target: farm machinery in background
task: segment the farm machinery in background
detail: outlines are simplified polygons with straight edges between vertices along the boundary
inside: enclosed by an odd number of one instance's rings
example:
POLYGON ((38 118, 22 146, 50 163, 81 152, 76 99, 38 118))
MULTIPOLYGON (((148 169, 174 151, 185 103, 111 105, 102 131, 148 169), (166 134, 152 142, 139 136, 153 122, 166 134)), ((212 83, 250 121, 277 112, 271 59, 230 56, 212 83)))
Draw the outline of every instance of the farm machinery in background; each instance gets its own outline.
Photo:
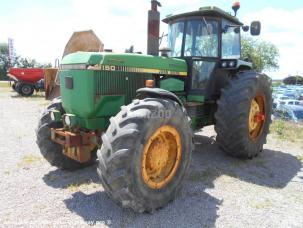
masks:
POLYGON ((42 68, 10 68, 8 72, 8 77, 13 81, 12 86, 13 89, 22 96, 30 96, 34 93, 35 89, 38 93, 38 91, 44 91, 44 69, 42 68))
MULTIPOLYGON (((60 95, 59 82, 57 75, 58 70, 59 66, 59 61, 57 58, 54 68, 10 68, 8 72, 8 77, 13 81, 12 88, 22 96, 30 96, 36 91, 45 91, 45 99, 51 100, 60 95)), ((92 30, 74 32, 66 45, 63 53, 63 57, 69 54, 79 51, 95 52, 99 52, 103 51, 104 45, 92 30)))

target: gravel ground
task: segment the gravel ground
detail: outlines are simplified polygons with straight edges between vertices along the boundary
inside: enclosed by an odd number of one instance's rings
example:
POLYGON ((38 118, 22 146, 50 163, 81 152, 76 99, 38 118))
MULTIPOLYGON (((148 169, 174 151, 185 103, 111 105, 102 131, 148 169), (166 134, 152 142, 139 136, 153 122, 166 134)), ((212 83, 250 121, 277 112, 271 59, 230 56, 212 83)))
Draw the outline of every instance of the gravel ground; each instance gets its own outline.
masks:
POLYGON ((303 145, 298 145, 288 142, 280 142, 270 135, 266 149, 254 160, 244 161, 228 157, 217 147, 213 127, 208 127, 197 133, 195 137, 196 145, 189 174, 182 191, 175 200, 153 214, 137 214, 115 205, 107 196, 98 180, 95 166, 76 172, 62 171, 50 166, 40 155, 38 148, 35 143, 35 128, 40 114, 48 102, 39 94, 31 98, 21 98, 7 88, 0 88, 0 153, 2 157, 2 164, 0 168, 0 226, 5 227, 28 226, 37 227, 45 226, 52 227, 89 226, 93 225, 115 227, 255 227, 303 227, 303 145))

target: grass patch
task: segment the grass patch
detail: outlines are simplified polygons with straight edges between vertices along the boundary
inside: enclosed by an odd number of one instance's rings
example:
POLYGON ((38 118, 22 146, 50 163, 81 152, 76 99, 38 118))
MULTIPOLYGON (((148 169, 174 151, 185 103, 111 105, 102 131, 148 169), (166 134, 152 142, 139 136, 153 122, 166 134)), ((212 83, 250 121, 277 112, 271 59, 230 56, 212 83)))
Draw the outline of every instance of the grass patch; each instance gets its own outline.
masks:
POLYGON ((0 81, 0 87, 10 87, 10 85, 8 81, 0 81))
POLYGON ((13 90, 9 87, 1 87, 0 85, 0 93, 8 93, 12 91, 13 90))
POLYGON ((23 168, 38 164, 39 163, 40 163, 42 159, 43 158, 39 156, 34 154, 29 154, 24 156, 23 156, 21 160, 17 165, 19 168, 23 168))
POLYGON ((285 121, 281 120, 274 120, 271 125, 270 128, 270 132, 277 137, 282 140, 294 142, 303 142, 303 125, 285 121))
POLYGON ((91 180, 83 180, 85 181, 76 182, 69 184, 67 188, 70 192, 73 192, 82 191, 94 189, 98 187, 98 184, 95 183, 91 180))

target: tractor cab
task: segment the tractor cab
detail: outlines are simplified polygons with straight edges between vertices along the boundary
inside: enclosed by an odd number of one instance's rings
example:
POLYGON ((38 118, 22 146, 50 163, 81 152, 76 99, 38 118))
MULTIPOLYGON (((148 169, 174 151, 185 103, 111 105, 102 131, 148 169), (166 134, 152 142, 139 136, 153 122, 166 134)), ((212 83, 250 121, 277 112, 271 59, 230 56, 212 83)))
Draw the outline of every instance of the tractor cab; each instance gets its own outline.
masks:
POLYGON ((227 76, 226 71, 232 71, 241 68, 249 69, 252 65, 250 63, 240 60, 241 54, 241 42, 240 38, 241 30, 247 32, 250 28, 252 36, 260 33, 260 22, 253 22, 251 26, 245 26, 234 16, 216 7, 202 7, 197 11, 176 15, 169 15, 162 21, 168 24, 168 30, 167 43, 170 57, 180 58, 185 59, 188 65, 190 80, 186 80, 185 83, 187 93, 203 95, 209 99, 213 96, 218 95, 218 88, 222 88, 219 84, 224 84, 225 78, 219 75, 227 76), (215 79, 219 76, 220 80, 215 79))

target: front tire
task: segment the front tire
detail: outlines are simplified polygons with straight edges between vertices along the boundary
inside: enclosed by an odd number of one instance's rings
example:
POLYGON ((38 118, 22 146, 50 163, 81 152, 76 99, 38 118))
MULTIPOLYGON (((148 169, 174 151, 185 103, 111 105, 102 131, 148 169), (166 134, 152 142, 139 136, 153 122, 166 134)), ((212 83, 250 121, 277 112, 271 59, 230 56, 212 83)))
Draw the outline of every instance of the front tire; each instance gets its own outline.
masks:
POLYGON ((37 137, 36 142, 38 146, 43 157, 52 165, 64 170, 73 170, 83 168, 91 165, 95 163, 96 157, 96 152, 92 152, 92 157, 90 162, 84 163, 80 163, 64 155, 62 151, 62 146, 56 143, 51 140, 51 133, 50 128, 62 128, 63 124, 60 122, 56 123, 52 122, 49 115, 49 111, 54 109, 60 111, 63 115, 64 111, 62 106, 61 99, 56 98, 47 108, 42 115, 39 121, 38 126, 36 130, 36 135, 37 137))
POLYGON ((236 79, 232 79, 227 87, 223 90, 219 101, 218 102, 218 109, 215 115, 216 120, 215 129, 217 133, 217 141, 220 147, 229 155, 240 158, 248 158, 250 159, 258 155, 262 151, 263 146, 266 142, 266 138, 269 131, 269 126, 271 122, 272 106, 272 100, 270 82, 268 77, 263 74, 258 74, 252 71, 237 74, 236 79))
POLYGON ((165 100, 157 98, 146 98, 142 100, 134 100, 130 105, 122 107, 121 111, 114 117, 110 120, 111 124, 106 132, 102 137, 103 144, 101 150, 98 151, 98 156, 99 162, 98 169, 98 173, 105 190, 112 199, 119 204, 125 207, 131 208, 137 212, 150 212, 162 207, 172 200, 180 189, 188 169, 193 148, 192 131, 190 125, 190 120, 186 113, 185 109, 175 102, 171 100, 165 100))

